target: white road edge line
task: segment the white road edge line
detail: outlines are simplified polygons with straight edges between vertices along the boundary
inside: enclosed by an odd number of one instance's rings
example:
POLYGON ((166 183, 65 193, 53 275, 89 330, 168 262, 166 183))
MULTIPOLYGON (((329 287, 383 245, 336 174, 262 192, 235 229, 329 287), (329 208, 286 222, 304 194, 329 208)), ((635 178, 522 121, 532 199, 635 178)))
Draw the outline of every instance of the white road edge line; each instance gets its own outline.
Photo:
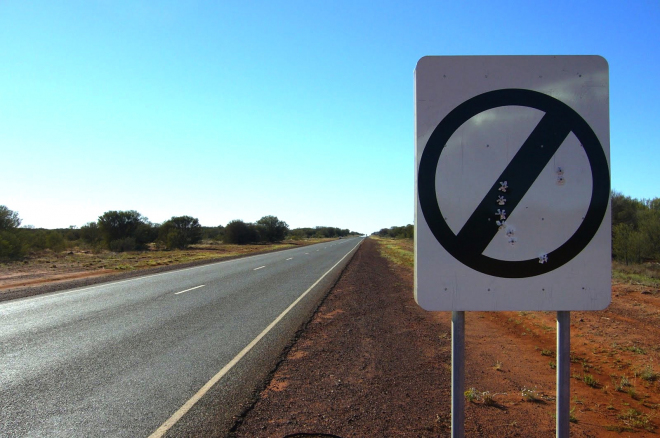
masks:
POLYGON ((272 322, 255 338, 214 376, 192 397, 155 431, 148 438, 160 438, 186 414, 211 388, 235 366, 241 359, 249 353, 251 349, 277 325, 328 273, 329 273, 347 257, 356 247, 360 245, 360 241, 303 293, 272 322))
POLYGON ((262 266, 252 269, 254 270, 256 270, 254 271, 267 267, 265 266, 266 265, 262 266))
POLYGON ((177 292, 174 294, 176 295, 180 294, 197 289, 205 286, 206 285, 201 285, 183 291, 177 292))

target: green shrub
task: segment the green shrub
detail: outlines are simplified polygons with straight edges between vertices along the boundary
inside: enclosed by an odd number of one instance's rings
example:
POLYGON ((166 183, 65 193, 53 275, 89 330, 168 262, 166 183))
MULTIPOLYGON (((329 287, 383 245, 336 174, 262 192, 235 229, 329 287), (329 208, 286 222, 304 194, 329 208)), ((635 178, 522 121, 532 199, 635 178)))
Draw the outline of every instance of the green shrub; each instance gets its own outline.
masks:
POLYGON ((98 245, 102 239, 101 232, 96 222, 89 222, 80 228, 80 236, 83 241, 84 242, 93 246, 98 245))
POLYGON ((259 231, 255 225, 251 223, 246 223, 241 220, 234 220, 229 222, 225 229, 224 242, 231 244, 241 244, 256 243, 260 241, 259 231))
POLYGON ((125 237, 127 238, 113 240, 109 244, 109 249, 114 252, 132 251, 136 249, 136 240, 132 237, 125 237))
POLYGON ((259 230, 260 237, 267 242, 275 242, 284 240, 286 234, 289 230, 288 224, 286 222, 279 220, 276 216, 268 215, 270 216, 265 216, 258 220, 256 224, 259 230))
POLYGON ((168 249, 183 249, 192 244, 200 242, 202 238, 202 228, 197 218, 193 218, 189 216, 181 216, 179 217, 173 217, 160 226, 158 232, 158 240, 165 244, 168 249))
POLYGON ((17 260, 25 256, 26 249, 23 243, 15 233, 8 231, 0 231, 0 260, 6 261, 17 260))
POLYGON ((65 242, 63 236, 58 232, 53 230, 46 233, 45 239, 46 243, 46 248, 50 249, 55 252, 62 252, 65 248, 65 242))

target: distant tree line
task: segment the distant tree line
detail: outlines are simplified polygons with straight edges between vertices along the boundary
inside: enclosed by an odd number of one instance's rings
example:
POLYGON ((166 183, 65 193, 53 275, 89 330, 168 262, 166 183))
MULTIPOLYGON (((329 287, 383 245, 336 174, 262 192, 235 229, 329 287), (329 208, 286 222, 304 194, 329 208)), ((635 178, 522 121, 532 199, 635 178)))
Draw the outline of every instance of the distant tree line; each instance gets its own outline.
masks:
POLYGON ((361 233, 354 232, 347 229, 343 229, 332 227, 322 226, 318 226, 313 228, 297 228, 290 231, 289 237, 294 240, 298 240, 310 238, 330 238, 345 237, 351 235, 358 235, 361 233))
POLYGON ((414 238, 414 226, 411 224, 403 226, 393 226, 389 228, 384 228, 371 234, 381 237, 400 239, 404 238, 408 238, 410 239, 414 238))
POLYGON ((302 239, 316 237, 339 237, 360 234, 346 230, 330 227, 300 228, 291 231, 287 223, 271 215, 263 217, 254 223, 247 223, 241 220, 232 220, 226 226, 208 227, 201 226, 198 219, 190 216, 175 216, 159 225, 153 223, 136 211, 107 211, 94 222, 90 222, 79 228, 72 226, 66 229, 47 230, 30 227, 20 228, 21 220, 19 214, 0 204, 0 260, 17 260, 26 256, 29 252, 47 249, 57 252, 81 244, 94 249, 106 249, 117 252, 147 249, 150 243, 168 249, 184 249, 205 239, 233 244, 270 243, 289 239, 302 239))

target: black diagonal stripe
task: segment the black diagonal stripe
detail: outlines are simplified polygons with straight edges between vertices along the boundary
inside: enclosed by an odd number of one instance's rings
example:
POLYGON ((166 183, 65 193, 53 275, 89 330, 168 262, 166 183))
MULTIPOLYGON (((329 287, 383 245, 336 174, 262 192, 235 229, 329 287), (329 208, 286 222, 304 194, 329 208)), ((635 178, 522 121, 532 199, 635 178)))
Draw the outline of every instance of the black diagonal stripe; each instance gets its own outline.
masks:
POLYGON ((509 164, 492 186, 484 198, 457 235, 458 251, 470 257, 481 255, 498 231, 495 213, 498 208, 504 209, 510 215, 571 131, 571 129, 565 119, 558 115, 546 113, 509 164), (499 190, 501 181, 507 181, 509 189, 505 193, 499 190), (505 196, 506 203, 503 207, 497 204, 498 196, 505 196))

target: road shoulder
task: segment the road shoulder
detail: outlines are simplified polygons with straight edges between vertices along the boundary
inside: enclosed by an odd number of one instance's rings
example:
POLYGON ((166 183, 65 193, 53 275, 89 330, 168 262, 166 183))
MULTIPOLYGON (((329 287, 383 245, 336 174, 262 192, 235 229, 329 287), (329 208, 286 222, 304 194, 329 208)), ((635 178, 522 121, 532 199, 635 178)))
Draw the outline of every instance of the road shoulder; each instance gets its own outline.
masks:
POLYGON ((449 338, 438 336, 448 330, 430 314, 421 310, 412 299, 412 294, 401 293, 412 279, 403 279, 378 253, 374 242, 367 238, 340 279, 299 338, 279 365, 253 407, 239 421, 232 434, 238 437, 284 436, 296 433, 329 433, 340 436, 437 436, 448 433, 447 414, 449 410, 449 338))

